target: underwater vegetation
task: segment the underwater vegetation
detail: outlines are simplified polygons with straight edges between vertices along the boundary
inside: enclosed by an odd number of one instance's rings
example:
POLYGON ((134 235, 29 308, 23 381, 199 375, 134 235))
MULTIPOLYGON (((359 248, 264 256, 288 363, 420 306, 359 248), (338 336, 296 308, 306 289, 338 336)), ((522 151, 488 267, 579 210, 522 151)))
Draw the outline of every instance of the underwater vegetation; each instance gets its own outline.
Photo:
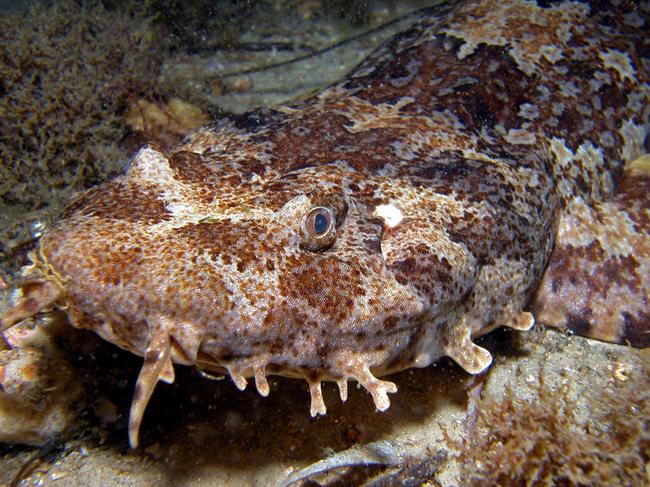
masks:
POLYGON ((589 412, 587 421, 580 421, 576 403, 570 399, 570 388, 576 386, 566 383, 555 390, 545 383, 541 373, 538 394, 529 400, 518 397, 508 386, 505 397, 479 401, 477 422, 461 456, 463 473, 462 477, 468 480, 468 485, 531 486, 619 485, 647 485, 650 456, 650 432, 648 421, 650 414, 650 384, 646 369, 627 375, 629 371, 614 371, 620 379, 602 390, 601 401, 589 412))
MULTIPOLYGON (((75 192, 102 182, 118 173, 137 147, 149 139, 165 141, 178 129, 156 125, 142 130, 136 109, 147 106, 140 118, 147 120, 162 110, 183 119, 188 112, 186 104, 178 114, 175 105, 167 106, 166 99, 177 97, 176 87, 157 86, 163 61, 172 52, 180 50, 191 52, 237 43, 239 25, 257 4, 266 4, 267 9, 280 9, 283 2, 246 1, 242 2, 196 2, 191 5, 173 0, 155 0, 147 2, 62 0, 58 2, 37 4, 26 14, 21 10, 3 11, 0 17, 0 199, 4 205, 15 205, 32 210, 50 206, 57 207, 68 201, 75 192), (135 142, 128 139, 135 133, 140 135, 135 142)), ((310 12, 327 12, 355 22, 366 17, 367 2, 353 2, 347 6, 333 0, 322 5, 299 2, 299 7, 312 6, 310 12)))
POLYGON ((128 130, 121 116, 129 98, 143 95, 150 91, 160 62, 161 51, 149 19, 138 8, 110 10, 98 2, 79 3, 63 0, 50 6, 36 6, 29 15, 5 14, 0 16, 0 196, 4 204, 22 205, 35 209, 67 201, 74 192, 91 186, 118 172, 128 158, 123 142, 128 130))

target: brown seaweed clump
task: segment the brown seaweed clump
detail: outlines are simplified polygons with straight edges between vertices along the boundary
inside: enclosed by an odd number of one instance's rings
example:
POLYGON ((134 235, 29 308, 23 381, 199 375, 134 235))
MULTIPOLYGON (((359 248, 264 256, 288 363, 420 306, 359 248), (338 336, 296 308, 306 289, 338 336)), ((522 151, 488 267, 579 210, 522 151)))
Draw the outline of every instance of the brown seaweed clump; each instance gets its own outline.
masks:
POLYGON ((109 10, 98 2, 80 4, 72 1, 62 1, 48 7, 37 7, 28 15, 1 13, 0 21, 0 199, 6 204, 23 205, 32 209, 67 201, 72 193, 97 183, 118 172, 127 160, 128 154, 123 142, 128 130, 121 115, 129 98, 149 93, 160 63, 161 50, 149 20, 139 9, 109 10))
POLYGON ((153 102, 146 99, 139 99, 130 104, 124 115, 125 122, 130 129, 144 140, 150 143, 154 143, 164 148, 173 146, 181 141, 183 137, 200 127, 209 124, 212 119, 199 107, 174 97, 167 102, 153 102))
POLYGON ((650 463, 650 432, 648 422, 650 415, 650 383, 645 370, 623 381, 603 388, 598 410, 590 412, 589 419, 580 425, 575 404, 569 400, 569 385, 565 385, 554 391, 540 379, 539 395, 531 402, 517 397, 509 390, 503 402, 492 399, 482 401, 476 426, 462 454, 463 473, 468 485, 533 486, 647 485, 650 463))

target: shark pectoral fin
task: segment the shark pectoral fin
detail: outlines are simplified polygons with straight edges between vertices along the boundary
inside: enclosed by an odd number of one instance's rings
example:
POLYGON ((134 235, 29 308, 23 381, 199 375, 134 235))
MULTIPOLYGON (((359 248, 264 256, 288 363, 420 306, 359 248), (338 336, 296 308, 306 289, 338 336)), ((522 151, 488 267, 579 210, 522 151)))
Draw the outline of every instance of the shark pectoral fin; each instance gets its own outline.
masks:
POLYGON ((170 358, 170 351, 171 343, 167 328, 162 327, 155 327, 149 341, 144 357, 144 362, 136 383, 133 400, 131 405, 128 430, 129 430, 129 443, 132 448, 137 448, 139 441, 139 430, 144 412, 158 380, 173 381, 173 368, 170 358))
POLYGON ((606 341, 630 344, 637 347, 650 347, 650 311, 647 304, 650 299, 650 157, 645 155, 630 165, 618 186, 614 198, 607 202, 587 205, 581 200, 571 201, 561 219, 557 241, 547 269, 532 303, 532 309, 538 321, 556 327, 569 329, 578 334, 606 341))
POLYGON ((53 303, 62 296, 62 292, 61 287, 52 280, 45 279, 22 283, 21 294, 16 301, 14 305, 7 310, 0 318, 0 333, 1 333, 22 321, 36 314, 53 303))

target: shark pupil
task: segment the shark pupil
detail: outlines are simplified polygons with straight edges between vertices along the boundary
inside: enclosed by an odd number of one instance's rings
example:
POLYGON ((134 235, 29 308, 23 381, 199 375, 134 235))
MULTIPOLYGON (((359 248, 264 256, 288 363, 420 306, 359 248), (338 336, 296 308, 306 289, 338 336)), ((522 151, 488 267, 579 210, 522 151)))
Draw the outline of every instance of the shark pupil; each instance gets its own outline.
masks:
POLYGON ((317 235, 322 235, 328 230, 329 226, 329 219, 324 213, 320 213, 315 216, 314 223, 314 230, 317 235))

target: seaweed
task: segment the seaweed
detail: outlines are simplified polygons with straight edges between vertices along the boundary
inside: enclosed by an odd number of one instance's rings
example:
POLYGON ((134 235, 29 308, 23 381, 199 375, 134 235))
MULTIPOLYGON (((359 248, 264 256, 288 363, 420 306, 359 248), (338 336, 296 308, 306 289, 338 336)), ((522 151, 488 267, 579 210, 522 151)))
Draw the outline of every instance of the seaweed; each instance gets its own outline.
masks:
POLYGON ((58 205, 67 200, 73 192, 89 187, 117 173, 127 160, 128 154, 124 143, 128 130, 121 116, 129 98, 142 96, 150 92, 160 65, 161 50, 150 21, 139 8, 110 10, 98 2, 75 3, 69 0, 45 6, 36 6, 26 15, 5 12, 0 18, 0 195, 4 204, 18 205, 35 209, 58 205))
POLYGON ((647 420, 650 414, 650 390, 646 371, 642 370, 634 375, 610 384, 601 391, 602 395, 597 407, 590 411, 587 421, 578 420, 577 405, 570 400, 570 387, 568 382, 555 390, 546 384, 540 374, 538 394, 531 400, 516 397, 512 390, 507 390, 506 398, 502 401, 491 399, 481 401, 477 424, 472 430, 461 456, 462 464, 462 478, 466 479, 467 485, 533 486, 552 485, 641 485, 648 481, 646 467, 650 458, 650 433, 647 420))

